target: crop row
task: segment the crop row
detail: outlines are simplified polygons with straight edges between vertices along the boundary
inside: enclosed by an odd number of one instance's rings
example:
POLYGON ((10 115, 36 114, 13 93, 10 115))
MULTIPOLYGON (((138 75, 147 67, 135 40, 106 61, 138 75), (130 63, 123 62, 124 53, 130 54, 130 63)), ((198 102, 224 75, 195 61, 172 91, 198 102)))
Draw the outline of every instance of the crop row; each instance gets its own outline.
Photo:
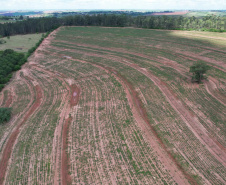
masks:
MULTIPOLYGON (((183 71, 183 65, 186 69, 187 64, 181 63, 181 72, 172 68, 175 66, 165 66, 157 61, 153 58, 156 53, 160 56, 164 53, 164 57, 170 56, 171 61, 173 56, 163 50, 157 53, 153 50, 144 49, 139 57, 135 52, 133 58, 131 52, 136 49, 131 47, 129 48, 123 48, 119 51, 114 51, 114 43, 117 42, 117 35, 112 46, 110 43, 111 37, 100 40, 94 36, 90 38, 90 34, 85 35, 86 30, 83 29, 82 37, 70 37, 70 44, 64 43, 68 39, 58 36, 55 38, 60 39, 64 42, 55 41, 53 45, 51 52, 55 50, 56 54, 69 56, 76 60, 81 59, 113 68, 121 74, 134 85, 135 89, 139 89, 141 98, 143 96, 143 102, 149 117, 162 139, 171 150, 176 159, 180 162, 182 166, 193 174, 198 174, 205 181, 221 183, 225 178, 225 171, 224 167, 208 150, 192 132, 178 113, 174 111, 170 104, 166 100, 161 91, 153 84, 152 80, 140 72, 135 68, 127 64, 132 63, 151 72, 166 84, 171 89, 173 94, 183 103, 188 111, 193 113, 198 117, 199 121, 208 131, 209 137, 215 137, 224 146, 225 137, 223 126, 225 116, 222 110, 226 107, 208 93, 203 85, 198 88, 191 86, 185 77, 189 74, 183 71), (151 59, 150 61, 141 55, 149 55, 151 59), (80 46, 84 43, 93 44, 93 47, 88 45, 80 46), (102 48, 107 43, 109 44, 107 48, 102 48), (158 67, 155 67, 157 62, 158 67), (127 63, 122 61, 128 61, 127 63)), ((67 31, 63 30, 58 35, 67 34, 67 31)), ((124 38, 122 42, 129 42, 124 38)), ((194 175, 194 179, 199 177, 194 175)), ((125 47, 122 43, 121 47, 125 47)), ((116 33, 110 33, 113 35, 116 33)), ((188 61, 191 63, 194 61, 188 61)))

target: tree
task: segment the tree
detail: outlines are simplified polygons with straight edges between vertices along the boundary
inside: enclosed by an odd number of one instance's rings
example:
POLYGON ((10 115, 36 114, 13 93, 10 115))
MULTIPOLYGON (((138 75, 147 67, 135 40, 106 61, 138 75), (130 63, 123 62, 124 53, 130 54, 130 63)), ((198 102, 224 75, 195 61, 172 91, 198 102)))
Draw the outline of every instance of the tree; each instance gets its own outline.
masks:
POLYGON ((0 124, 5 123, 3 122, 8 122, 10 120, 11 116, 11 110, 13 109, 9 108, 0 108, 0 124))
POLYGON ((3 37, 2 36, 0 34, 0 44, 3 44, 7 42, 1 38, 3 37))
POLYGON ((21 14, 19 17, 19 20, 23 20, 23 16, 21 14))
POLYGON ((207 64, 201 61, 198 62, 194 63, 190 68, 190 72, 192 72, 193 73, 192 80, 193 81, 200 83, 202 81, 200 80, 207 79, 207 77, 203 75, 210 69, 210 66, 206 65, 207 64))

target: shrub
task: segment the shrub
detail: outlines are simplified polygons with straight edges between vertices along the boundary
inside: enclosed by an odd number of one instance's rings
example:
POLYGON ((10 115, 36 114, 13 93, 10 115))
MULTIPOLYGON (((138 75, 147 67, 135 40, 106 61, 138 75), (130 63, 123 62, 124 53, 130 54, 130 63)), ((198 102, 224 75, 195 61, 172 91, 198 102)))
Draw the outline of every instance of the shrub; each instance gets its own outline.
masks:
POLYGON ((210 66, 206 65, 207 64, 201 61, 198 62, 194 63, 190 68, 190 72, 194 73, 193 74, 192 79, 193 83, 194 81, 199 83, 202 81, 200 80, 207 79, 207 77, 203 75, 210 69, 210 66))
POLYGON ((11 112, 12 108, 0 108, 0 124, 4 123, 9 121, 11 117, 11 112))

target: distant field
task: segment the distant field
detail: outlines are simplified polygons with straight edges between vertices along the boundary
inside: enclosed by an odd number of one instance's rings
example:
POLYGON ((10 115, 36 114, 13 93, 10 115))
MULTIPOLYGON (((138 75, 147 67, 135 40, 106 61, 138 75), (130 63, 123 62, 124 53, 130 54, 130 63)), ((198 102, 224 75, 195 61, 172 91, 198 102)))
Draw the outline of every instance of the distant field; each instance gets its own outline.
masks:
POLYGON ((192 11, 188 12, 185 16, 190 17, 194 16, 197 17, 201 17, 211 15, 222 16, 226 16, 226 11, 222 12, 207 11, 192 11))
POLYGON ((190 11, 176 11, 174 12, 168 12, 154 13, 150 15, 181 15, 182 16, 188 13, 190 11))
POLYGON ((25 35, 22 35, 10 36, 10 39, 6 38, 8 37, 2 38, 7 42, 3 44, 0 44, 0 50, 11 49, 12 49, 16 51, 25 53, 26 52, 31 48, 39 41, 42 36, 42 34, 29 34, 25 35))
POLYGON ((172 31, 124 28, 86 27, 61 27, 52 33, 41 45, 29 59, 29 60, 0 94, 0 106, 13 108, 13 119, 7 125, 0 125, 0 181, 7 185, 12 184, 131 184, 169 185, 209 184, 220 185, 226 183, 226 129, 226 33, 217 33, 186 31, 172 31), (212 67, 208 73, 209 79, 200 84, 191 84, 190 66, 197 61, 203 61, 212 67))

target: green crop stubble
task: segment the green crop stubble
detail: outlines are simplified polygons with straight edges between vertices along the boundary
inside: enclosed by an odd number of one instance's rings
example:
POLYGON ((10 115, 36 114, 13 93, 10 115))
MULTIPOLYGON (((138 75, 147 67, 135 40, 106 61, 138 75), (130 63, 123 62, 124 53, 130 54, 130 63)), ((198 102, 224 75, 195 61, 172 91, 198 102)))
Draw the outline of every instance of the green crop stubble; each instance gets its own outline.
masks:
MULTIPOLYGON (((197 107, 221 130, 216 134, 223 135, 222 126, 224 119, 219 110, 224 108, 221 104, 208 94, 204 88, 200 86, 200 89, 190 89, 188 80, 173 67, 158 62, 158 56, 173 60, 188 70, 193 61, 189 59, 182 58, 182 55, 176 55, 173 50, 180 49, 198 53, 204 51, 206 46, 205 39, 194 39, 184 38, 178 34, 177 36, 170 34, 171 32, 124 28, 125 29, 113 28, 109 29, 94 27, 73 27, 69 28, 63 28, 56 34, 56 40, 51 45, 60 49, 47 48, 43 53, 46 59, 39 62, 48 69, 59 72, 78 83, 82 91, 78 107, 72 114, 73 120, 69 132, 68 149, 71 162, 70 172, 74 183, 84 183, 105 182, 103 176, 110 180, 111 173, 116 172, 117 183, 131 183, 135 184, 147 182, 152 183, 173 183, 172 177, 163 168, 149 145, 145 140, 134 119, 125 93, 122 86, 113 76, 89 64, 78 61, 83 60, 115 69, 137 89, 142 93, 147 104, 142 105, 147 111, 150 122, 172 154, 185 170, 190 172, 197 181, 201 182, 200 178, 194 171, 192 165, 211 182, 221 184, 215 173, 224 179, 223 167, 200 143, 194 135, 167 101, 158 87, 148 78, 136 69, 120 62, 126 60, 146 69, 162 80, 184 104, 188 100, 196 107, 186 106, 191 111, 195 111, 197 107), (106 48, 107 49, 79 46, 75 44, 89 44, 106 48), (111 50, 108 48, 118 48, 120 45, 121 51, 111 50), (74 59, 66 59, 62 56, 70 56, 74 59), (58 42, 58 40, 67 41, 69 43, 58 42), (140 53, 146 55, 146 57, 139 55, 135 53, 140 53), (69 42, 74 42, 74 45, 69 42)), ((43 83, 47 100, 40 111, 30 120, 25 132, 29 133, 26 137, 30 142, 23 142, 24 132, 22 132, 17 148, 19 156, 17 162, 23 169, 21 173, 17 167, 10 170, 10 179, 13 180, 17 177, 19 181, 26 178, 29 161, 34 162, 33 182, 38 184, 36 173, 40 180, 43 176, 43 182, 49 182, 52 173, 52 166, 49 158, 44 160, 45 153, 51 153, 51 142, 59 113, 55 111, 62 104, 58 98, 49 113, 43 128, 39 127, 43 119, 39 119, 47 110, 53 100, 51 97, 60 93, 64 85, 58 79, 43 83), (29 138, 34 135, 38 137, 45 138, 42 144, 29 138), (33 160, 30 155, 32 151, 28 151, 33 147, 37 155, 33 160), (42 156, 40 160, 36 160, 38 156, 42 156), (19 161, 23 157, 23 164, 19 161)), ((221 79, 225 79, 225 73, 215 68, 209 75, 221 79)), ((212 127, 207 126, 204 118, 200 117, 200 122, 211 131, 212 127)), ((41 73, 36 72, 34 77, 43 82, 41 73)), ((217 54, 211 54, 213 58, 217 58, 217 54)))
MULTIPOLYGON (((47 182, 51 179, 51 175, 47 176, 45 174, 46 172, 50 172, 50 165, 45 165, 49 163, 48 161, 49 159, 46 160, 46 153, 51 154, 51 149, 52 149, 51 145, 53 137, 55 127, 58 119, 59 113, 56 112, 56 110, 60 104, 59 104, 58 100, 55 105, 59 105, 57 107, 53 107, 49 110, 52 101, 53 102, 54 93, 53 92, 50 83, 40 78, 41 74, 32 73, 39 80, 43 82, 44 87, 49 88, 49 89, 45 91, 46 100, 42 107, 35 115, 31 117, 29 121, 27 121, 25 129, 21 131, 21 133, 18 139, 18 143, 16 144, 14 154, 17 157, 11 162, 14 164, 16 163, 23 167, 21 168, 23 170, 11 167, 8 178, 6 179, 13 180, 19 176, 15 174, 24 174, 23 179, 28 178, 28 173, 32 181, 37 182, 37 178, 43 180, 43 182, 47 182), (34 166, 34 170, 29 172, 29 162, 35 161, 36 165, 34 166), (45 122, 43 123, 44 119, 43 115, 47 115, 45 122), (51 112, 53 113, 53 109, 55 109, 53 115, 51 112), (39 177, 35 175, 38 173, 39 177), (35 153, 35 156, 31 155, 35 153), (41 159, 37 159, 41 157, 42 155, 41 159)), ((55 88, 57 85, 55 82, 55 88)))
MULTIPOLYGON (((187 139, 193 137, 186 127, 182 122, 178 120, 178 116, 170 107, 168 103, 164 104, 166 110, 161 110, 161 105, 156 104, 157 102, 152 101, 148 96, 154 95, 150 91, 149 87, 153 88, 153 84, 145 77, 141 75, 137 75, 135 70, 129 68, 118 62, 105 59, 101 59, 101 57, 93 57, 87 56, 83 54, 87 60, 113 67, 114 68, 121 73, 136 86, 140 84, 147 87, 140 87, 141 90, 146 98, 148 105, 145 106, 150 112, 149 116, 162 123, 156 128, 168 147, 173 148, 174 144, 173 138, 168 136, 173 132, 167 124, 171 120, 165 121, 161 118, 166 117, 172 117, 171 121, 172 120, 177 120, 177 127, 183 130, 186 135, 182 139, 186 142, 187 139)), ((144 66, 153 72, 157 76, 169 84, 169 86, 173 85, 173 90, 181 99, 188 98, 194 103, 202 105, 202 104, 207 97, 207 95, 201 91, 196 90, 191 94, 188 89, 183 86, 183 83, 186 83, 186 79, 179 73, 173 69, 168 67, 161 67, 161 70, 149 64, 143 62, 141 57, 137 60, 133 59, 134 62, 143 67, 144 66), (195 95, 199 93, 198 99, 194 99, 195 95), (176 79, 180 79, 179 81, 176 79)), ((116 47, 114 45, 117 41, 118 36, 112 36, 116 33, 112 33, 111 29, 107 30, 113 34, 105 39, 104 34, 109 35, 109 33, 107 33, 100 28, 89 28, 89 30, 93 29, 94 33, 101 31, 96 35, 92 37, 90 32, 86 34, 86 28, 78 28, 79 30, 83 30, 82 36, 74 37, 74 41, 80 43, 86 43, 100 46, 102 47, 108 45, 107 47, 116 47), (115 37, 115 41, 111 43, 109 41, 113 38, 111 37, 115 37), (98 39, 100 33, 104 39, 98 39)), ((66 44, 68 49, 80 50, 81 51, 98 53, 104 56, 104 50, 100 49, 91 49, 97 51, 90 51, 88 47, 79 47, 68 44, 59 43, 54 45, 63 48, 66 44)), ((160 55, 175 61, 179 60, 174 56, 167 53, 169 52, 159 52, 158 50, 158 55, 160 55)), ((181 161, 182 166, 188 169, 188 163, 184 161, 183 157, 178 153, 174 155, 176 156, 177 160, 181 161)), ((199 43, 198 39, 192 41, 186 40, 187 44, 193 45, 194 42, 196 46, 197 45, 201 45, 205 46, 203 41, 199 43)), ((128 47, 123 42, 128 42, 126 39, 122 41, 122 45, 126 49, 133 49, 132 46, 128 47)), ((172 135, 174 135, 176 140, 179 141, 181 140, 181 136, 176 133, 172 135)), ((120 54, 116 52, 110 52, 118 56, 125 56, 125 54, 120 54)), ((157 51, 151 50, 149 54, 154 56, 157 51)), ((216 123, 220 120, 216 122, 216 118, 206 115, 216 123)), ((199 169, 198 166, 201 165, 200 161, 198 163, 194 162, 195 166, 199 169)), ((207 106, 205 102, 205 107, 209 112, 211 106, 207 106)), ((187 145, 186 147, 191 151, 194 149, 192 147, 187 145)), ((188 67, 188 63, 182 63, 179 61, 177 62, 188 67)), ((196 143, 197 147, 199 146, 198 141, 193 138, 195 144, 196 143)), ((161 94, 156 88, 154 94, 161 94)), ((209 153, 206 157, 212 161, 209 153)), ((124 142, 125 138, 122 134, 121 138, 124 142)), ((72 50, 67 54, 72 56, 72 50)), ((142 52, 148 52, 148 50, 143 49, 142 52)), ((212 109, 220 105, 215 104, 212 109)), ((207 173, 202 169, 201 169, 202 173, 207 173)), ((180 40, 175 40, 174 43, 176 43, 180 40)), ((71 37, 68 41, 73 41, 71 37)), ((73 57, 80 57, 75 55, 74 53, 73 57)), ((210 179, 214 177, 212 173, 210 179)), ((72 28, 72 30, 76 30, 76 28, 72 28)), ((156 35, 148 35, 152 37, 156 35)), ((193 61, 189 61, 190 65, 193 61)), ((155 96, 151 99, 156 99, 155 96)), ((124 37, 120 37, 121 40, 124 37)), ((134 38, 135 41, 138 38, 134 38)), ((191 51, 195 51, 192 48, 191 51)), ((188 62, 185 59, 184 62, 188 62)), ((211 100, 212 103, 215 100, 211 100)), ((202 150, 206 150, 203 147, 202 150)), ((79 35, 79 32, 76 33, 79 35)), ((200 160, 198 157, 197 160, 200 160)))

